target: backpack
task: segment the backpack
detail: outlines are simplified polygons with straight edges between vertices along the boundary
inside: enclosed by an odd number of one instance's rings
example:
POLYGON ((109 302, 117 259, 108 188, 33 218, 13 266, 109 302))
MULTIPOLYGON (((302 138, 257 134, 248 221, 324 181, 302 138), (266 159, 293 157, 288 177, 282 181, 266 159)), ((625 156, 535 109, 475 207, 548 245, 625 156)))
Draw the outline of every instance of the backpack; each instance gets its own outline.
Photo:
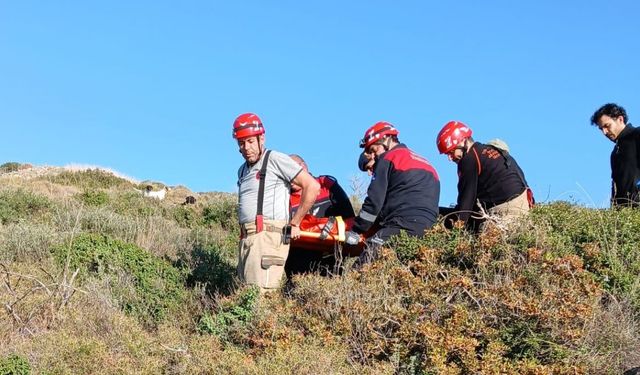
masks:
MULTIPOLYGON (((508 168, 511 167, 511 161, 508 156, 510 151, 507 143, 500 139, 496 138, 487 142, 487 145, 495 149, 504 158, 506 167, 508 168)), ((535 204, 535 199, 532 190, 524 177, 522 170, 518 166, 516 169, 517 174, 526 188, 527 195, 527 199, 529 204, 529 208, 533 208, 535 204)))

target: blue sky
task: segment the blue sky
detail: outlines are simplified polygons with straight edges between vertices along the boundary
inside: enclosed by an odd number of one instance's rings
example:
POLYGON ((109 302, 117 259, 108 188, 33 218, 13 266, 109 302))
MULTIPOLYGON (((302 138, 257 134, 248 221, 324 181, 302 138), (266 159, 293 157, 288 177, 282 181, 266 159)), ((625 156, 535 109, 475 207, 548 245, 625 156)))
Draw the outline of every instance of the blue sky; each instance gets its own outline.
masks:
POLYGON ((640 1, 461 1, 455 2, 391 1, 236 1, 0 1, 0 162, 15 161, 43 165, 90 164, 108 167, 135 178, 185 185, 196 191, 236 191, 236 171, 242 160, 231 134, 232 121, 239 113, 257 112, 267 129, 267 147, 288 153, 298 153, 306 159, 313 174, 334 174, 348 192, 351 177, 369 178, 357 170, 358 142, 368 126, 383 119, 398 126, 401 141, 434 163, 442 182, 441 206, 456 201, 456 166, 436 152, 435 136, 447 120, 460 120, 472 127, 476 140, 485 141, 497 137, 507 140, 539 201, 568 200, 588 205, 606 206, 610 191, 609 154, 613 145, 588 123, 592 112, 607 101, 625 106, 632 123, 640 116, 640 47, 640 1))

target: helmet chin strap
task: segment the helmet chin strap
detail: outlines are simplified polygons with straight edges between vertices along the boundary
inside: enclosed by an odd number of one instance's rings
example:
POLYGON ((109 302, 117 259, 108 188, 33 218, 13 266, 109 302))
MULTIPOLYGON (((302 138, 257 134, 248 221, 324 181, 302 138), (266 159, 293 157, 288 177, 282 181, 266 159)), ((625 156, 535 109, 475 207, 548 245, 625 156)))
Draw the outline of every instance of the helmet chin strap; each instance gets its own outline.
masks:
POLYGON ((463 157, 467 154, 469 147, 467 147, 468 142, 468 138, 465 138, 464 142, 463 143, 463 147, 461 148, 463 153, 463 157))
POLYGON ((263 147, 260 143, 260 135, 257 135, 256 138, 257 143, 258 141, 259 153, 259 158, 261 157, 264 151, 263 147))
MULTIPOLYGON (((376 143, 383 147, 386 153, 389 149, 387 142, 388 144, 388 137, 385 137, 383 141, 380 143, 376 143)), ((379 157, 377 153, 373 153, 374 160, 377 162, 379 157)))
POLYGON ((381 144, 385 150, 385 152, 389 150, 389 146, 390 138, 389 136, 385 136, 385 138, 382 144, 381 144))
MULTIPOLYGON (((389 136, 385 136, 385 137, 381 143, 375 143, 379 145, 380 145, 384 148, 385 152, 389 151, 390 147, 389 146, 391 139, 389 136)), ((377 163, 378 158, 378 154, 374 153, 373 154, 374 159, 377 163)))

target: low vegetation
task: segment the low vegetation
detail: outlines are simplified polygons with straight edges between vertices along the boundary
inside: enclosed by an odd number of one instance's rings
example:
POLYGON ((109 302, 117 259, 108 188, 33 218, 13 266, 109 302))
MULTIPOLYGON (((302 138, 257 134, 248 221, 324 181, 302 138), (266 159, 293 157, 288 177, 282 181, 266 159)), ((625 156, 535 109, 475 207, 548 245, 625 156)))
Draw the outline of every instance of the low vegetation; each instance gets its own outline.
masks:
POLYGON ((53 256, 60 267, 79 271, 80 286, 91 277, 106 282, 112 292, 112 296, 125 313, 134 317, 146 327, 154 327, 161 323, 168 315, 184 308, 186 296, 184 272, 135 245, 116 240, 102 234, 82 234, 72 239, 71 245, 61 245, 53 248, 53 256))
POLYGON ((281 292, 261 296, 256 288, 239 285, 235 278, 238 230, 235 198, 231 193, 199 198, 197 206, 145 199, 132 183, 99 170, 40 177, 54 184, 77 187, 76 194, 46 197, 28 186, 0 188, 0 374, 112 374, 133 373, 318 374, 618 374, 640 363, 640 213, 636 210, 591 209, 564 202, 537 206, 529 218, 507 232, 494 225, 477 237, 459 228, 448 231, 437 225, 422 240, 401 235, 390 241, 377 262, 355 270, 348 259, 342 276, 325 277, 315 274, 295 276, 281 292))
POLYGON ((46 179, 56 184, 74 186, 83 189, 105 189, 117 187, 124 188, 130 188, 134 186, 133 183, 123 178, 116 176, 112 173, 97 168, 95 169, 88 169, 80 171, 74 171, 66 170, 58 174, 44 177, 46 179))
POLYGON ((31 369, 29 363, 26 359, 16 355, 11 355, 7 357, 0 359, 0 375, 27 375, 31 373, 31 369))
POLYGON ((21 169, 22 164, 15 162, 7 162, 0 165, 0 173, 4 173, 15 172, 21 169))
POLYGON ((47 198, 25 190, 18 190, 16 191, 0 191, 0 223, 4 224, 15 223, 26 220, 37 221, 50 212, 51 202, 47 198))

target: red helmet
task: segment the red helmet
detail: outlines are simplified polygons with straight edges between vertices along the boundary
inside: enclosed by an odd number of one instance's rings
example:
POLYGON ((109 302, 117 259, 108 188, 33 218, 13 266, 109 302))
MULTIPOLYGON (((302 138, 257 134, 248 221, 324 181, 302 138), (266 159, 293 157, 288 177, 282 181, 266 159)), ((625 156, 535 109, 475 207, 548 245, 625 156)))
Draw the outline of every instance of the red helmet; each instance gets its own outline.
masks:
POLYGON ((441 154, 445 154, 450 152, 456 148, 465 139, 472 136, 472 130, 468 126, 461 122, 457 121, 450 121, 442 128, 437 137, 436 141, 438 149, 441 154))
POLYGON ((241 115, 236 118, 233 124, 233 139, 240 139, 248 137, 261 135, 265 133, 265 130, 259 117, 252 113, 246 113, 241 115))
POLYGON ((372 145, 385 136, 389 135, 393 135, 398 136, 399 132, 393 125, 385 121, 381 121, 376 123, 367 130, 363 138, 360 142, 360 147, 365 149, 372 145))

